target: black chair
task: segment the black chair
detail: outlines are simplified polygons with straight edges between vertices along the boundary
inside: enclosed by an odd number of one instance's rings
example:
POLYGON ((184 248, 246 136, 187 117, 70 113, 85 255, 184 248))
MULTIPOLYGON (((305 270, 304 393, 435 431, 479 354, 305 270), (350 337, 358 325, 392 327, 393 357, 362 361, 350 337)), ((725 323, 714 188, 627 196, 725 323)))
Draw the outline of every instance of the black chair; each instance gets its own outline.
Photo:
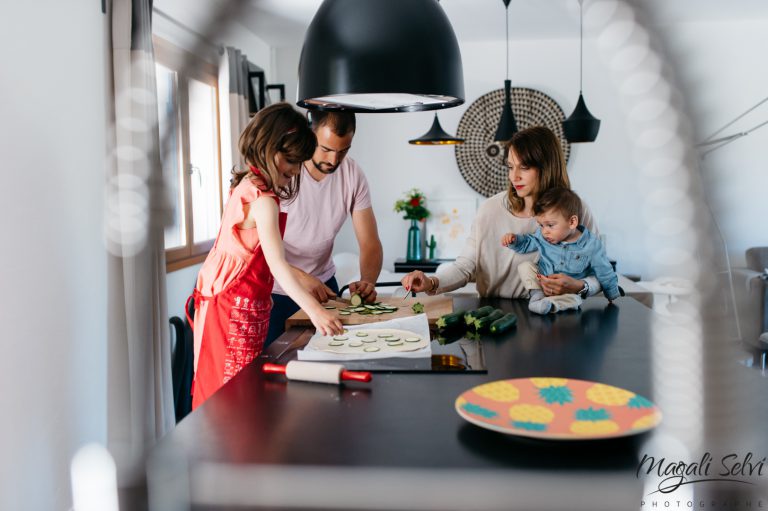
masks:
MULTIPOLYGON (((174 316, 169 320, 175 334, 176 343, 172 355, 172 379, 175 414, 177 423, 187 415, 192 410, 192 402, 191 389, 194 373, 194 339, 193 332, 187 320, 174 316)), ((190 301, 188 313, 194 319, 194 303, 190 301)))

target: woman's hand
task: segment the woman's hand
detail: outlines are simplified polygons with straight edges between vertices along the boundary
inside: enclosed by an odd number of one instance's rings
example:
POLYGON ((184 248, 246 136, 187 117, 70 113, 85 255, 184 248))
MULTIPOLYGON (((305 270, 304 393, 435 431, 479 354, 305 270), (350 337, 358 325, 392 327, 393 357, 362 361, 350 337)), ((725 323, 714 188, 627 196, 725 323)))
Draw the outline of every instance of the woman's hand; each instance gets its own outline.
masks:
POLYGON ((405 276, 401 281, 402 286, 408 291, 423 292, 432 290, 432 283, 428 277, 421 271, 415 270, 405 276))
POLYGON ((584 282, 563 274, 554 274, 547 276, 539 275, 538 277, 542 290, 546 296, 553 296, 565 294, 577 294, 584 288, 584 282))
POLYGON ((336 314, 327 310, 320 306, 319 306, 308 313, 310 319, 313 324, 319 333, 326 336, 339 335, 343 333, 343 326, 336 314))

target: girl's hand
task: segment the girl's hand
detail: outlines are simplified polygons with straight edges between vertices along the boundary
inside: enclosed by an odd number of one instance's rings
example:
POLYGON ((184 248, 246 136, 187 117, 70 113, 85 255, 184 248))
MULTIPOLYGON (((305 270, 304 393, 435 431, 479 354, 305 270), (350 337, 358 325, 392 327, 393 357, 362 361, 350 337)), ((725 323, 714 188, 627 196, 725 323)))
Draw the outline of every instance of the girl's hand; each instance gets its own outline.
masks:
POLYGON ((416 270, 407 274, 401 281, 402 286, 408 291, 423 292, 431 289, 432 285, 430 281, 422 271, 416 270))
POLYGON ((565 294, 575 294, 582 290, 584 286, 583 281, 575 279, 569 276, 562 274, 554 274, 547 276, 539 275, 538 277, 542 290, 546 296, 553 296, 565 294))
POLYGON ((506 247, 514 243, 515 243, 516 238, 515 234, 511 233, 507 233, 502 237, 501 244, 506 247))
POLYGON ((310 319, 318 332, 325 336, 340 335, 343 333, 343 326, 340 320, 335 313, 318 306, 318 308, 313 311, 308 313, 310 319))

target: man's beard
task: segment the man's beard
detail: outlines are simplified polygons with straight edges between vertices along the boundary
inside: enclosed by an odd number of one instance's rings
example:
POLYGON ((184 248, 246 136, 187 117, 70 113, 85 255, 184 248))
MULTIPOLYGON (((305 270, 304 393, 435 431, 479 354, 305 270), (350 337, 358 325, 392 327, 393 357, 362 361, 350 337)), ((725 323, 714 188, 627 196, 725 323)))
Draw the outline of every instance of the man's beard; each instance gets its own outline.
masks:
POLYGON ((327 170, 324 168, 320 165, 327 166, 331 165, 324 162, 319 162, 319 163, 313 160, 312 161, 312 162, 316 169, 320 172, 327 175, 334 173, 338 168, 339 164, 335 166, 330 168, 330 170, 327 170))

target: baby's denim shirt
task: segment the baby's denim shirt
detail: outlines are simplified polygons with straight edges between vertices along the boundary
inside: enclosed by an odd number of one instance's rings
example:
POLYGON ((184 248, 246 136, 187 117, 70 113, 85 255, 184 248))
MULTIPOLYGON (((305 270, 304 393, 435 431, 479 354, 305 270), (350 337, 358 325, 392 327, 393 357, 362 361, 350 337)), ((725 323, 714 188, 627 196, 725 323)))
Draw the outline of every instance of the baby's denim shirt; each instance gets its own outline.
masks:
POLYGON ((579 225, 578 229, 583 234, 574 242, 562 242, 555 244, 550 243, 543 238, 540 227, 534 234, 516 234, 516 241, 508 247, 520 253, 540 251, 540 258, 538 263, 539 271, 544 276, 561 273, 577 279, 583 279, 588 276, 595 275, 603 289, 604 295, 611 300, 619 297, 618 278, 610 263, 599 238, 592 235, 586 227, 579 225))

